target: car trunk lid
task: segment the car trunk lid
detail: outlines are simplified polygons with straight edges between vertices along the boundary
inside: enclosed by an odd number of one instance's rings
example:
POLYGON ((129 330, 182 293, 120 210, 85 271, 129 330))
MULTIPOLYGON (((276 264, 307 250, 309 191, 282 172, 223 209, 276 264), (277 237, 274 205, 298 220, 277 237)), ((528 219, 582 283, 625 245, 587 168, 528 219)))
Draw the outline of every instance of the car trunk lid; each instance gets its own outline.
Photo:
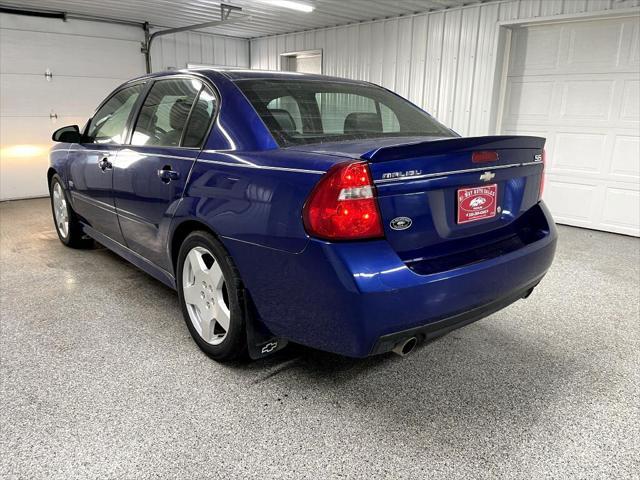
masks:
POLYGON ((545 140, 539 137, 519 136, 488 136, 417 139, 386 139, 382 142, 373 140, 314 146, 314 152, 367 160, 376 189, 386 238, 401 258, 409 263, 423 259, 455 255, 503 240, 514 234, 513 227, 509 228, 538 202, 543 171, 542 154, 545 140))

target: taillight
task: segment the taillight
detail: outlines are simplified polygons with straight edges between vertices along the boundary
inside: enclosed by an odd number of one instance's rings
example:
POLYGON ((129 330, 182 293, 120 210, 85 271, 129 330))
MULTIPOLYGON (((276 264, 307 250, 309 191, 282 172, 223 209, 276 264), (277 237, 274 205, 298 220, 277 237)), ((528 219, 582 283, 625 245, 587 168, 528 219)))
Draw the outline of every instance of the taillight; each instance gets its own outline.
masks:
POLYGON ((543 194, 544 188, 545 179, 546 161, 546 152, 543 148, 542 155, 542 170, 540 179, 539 192, 539 199, 541 199, 543 194))
POLYGON ((303 218, 306 231, 312 236, 330 240, 348 240, 378 238, 383 236, 381 217, 375 196, 375 191, 367 163, 358 161, 338 164, 334 166, 322 177, 309 196, 303 210, 303 218))

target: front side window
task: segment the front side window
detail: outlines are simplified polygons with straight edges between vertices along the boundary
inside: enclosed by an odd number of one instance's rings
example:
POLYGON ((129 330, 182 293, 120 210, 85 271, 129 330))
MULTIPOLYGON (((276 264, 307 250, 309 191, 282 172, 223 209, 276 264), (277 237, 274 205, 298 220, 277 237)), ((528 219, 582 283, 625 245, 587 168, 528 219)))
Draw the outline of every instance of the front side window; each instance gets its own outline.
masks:
POLYGON ((409 102, 380 87, 335 81, 299 80, 256 80, 250 79, 236 82, 266 125, 280 146, 287 146, 368 138, 377 138, 411 136, 451 137, 457 135, 432 117, 409 102))
POLYGON ((138 146, 179 146, 194 102, 202 87, 202 82, 196 79, 179 79, 160 80, 154 83, 142 106, 140 113, 136 122, 132 137, 131 144, 138 146))
POLYGON ((144 84, 139 84, 124 88, 117 92, 102 105, 90 121, 87 132, 88 137, 95 143, 116 144, 120 144, 124 143, 125 128, 132 110, 136 102, 144 87, 144 84))

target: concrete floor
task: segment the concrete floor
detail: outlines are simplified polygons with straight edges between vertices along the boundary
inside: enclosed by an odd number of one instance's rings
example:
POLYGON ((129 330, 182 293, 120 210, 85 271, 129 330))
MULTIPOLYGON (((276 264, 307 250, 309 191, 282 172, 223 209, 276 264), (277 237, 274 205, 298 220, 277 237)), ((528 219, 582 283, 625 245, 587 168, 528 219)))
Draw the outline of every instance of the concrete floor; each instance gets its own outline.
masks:
POLYGON ((0 204, 1 306, 1 371, 0 478, 292 478, 640 478, 639 286, 640 282, 640 239, 561 226, 558 256, 548 276, 530 298, 423 347, 405 359, 390 355, 356 361, 295 346, 261 362, 218 365, 199 351, 183 323, 175 293, 103 248, 85 251, 66 249, 57 240, 46 199, 0 204))

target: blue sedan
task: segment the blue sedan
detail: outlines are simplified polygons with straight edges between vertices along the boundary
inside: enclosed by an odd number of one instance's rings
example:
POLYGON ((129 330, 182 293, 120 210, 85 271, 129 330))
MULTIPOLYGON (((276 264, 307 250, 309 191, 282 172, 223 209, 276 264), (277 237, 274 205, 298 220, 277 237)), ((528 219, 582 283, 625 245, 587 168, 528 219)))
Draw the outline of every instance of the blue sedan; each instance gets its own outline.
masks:
POLYGON ((255 359, 281 349, 290 341, 348 356, 361 357, 392 351, 405 356, 419 343, 479 319, 529 295, 551 266, 556 246, 556 228, 543 200, 544 138, 520 136, 460 137, 422 110, 388 90, 369 83, 329 77, 280 72, 198 69, 153 74, 126 82, 109 95, 82 129, 75 125, 56 130, 48 175, 53 215, 60 241, 69 247, 82 248, 97 241, 177 291, 187 327, 199 347, 217 361, 248 354, 255 359))

